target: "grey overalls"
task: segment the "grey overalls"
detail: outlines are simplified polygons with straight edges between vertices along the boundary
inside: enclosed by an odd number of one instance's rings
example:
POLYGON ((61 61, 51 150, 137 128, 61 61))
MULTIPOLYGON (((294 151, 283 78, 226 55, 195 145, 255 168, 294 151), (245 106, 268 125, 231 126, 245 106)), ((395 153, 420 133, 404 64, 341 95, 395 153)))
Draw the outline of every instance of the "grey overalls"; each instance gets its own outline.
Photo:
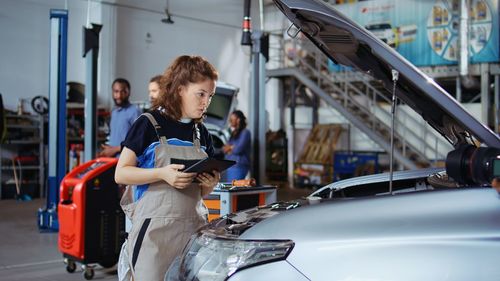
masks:
MULTIPOLYGON (((133 277, 135 281, 146 281, 163 280, 165 274, 174 258, 181 253, 183 248, 197 228, 206 223, 206 216, 208 212, 202 201, 200 185, 194 183, 184 189, 178 189, 171 186, 162 180, 161 182, 151 183, 143 196, 138 201, 133 202, 133 190, 128 186, 121 200, 121 204, 124 211, 130 218, 132 222, 132 227, 128 236, 128 243, 126 247, 130 262, 133 277)), ((144 113, 153 125, 161 143, 155 149, 155 167, 162 167, 171 163, 171 158, 184 159, 201 159, 208 156, 200 147, 199 132, 198 125, 193 135, 193 147, 177 146, 167 144, 166 136, 159 136, 159 125, 151 114, 144 113)))

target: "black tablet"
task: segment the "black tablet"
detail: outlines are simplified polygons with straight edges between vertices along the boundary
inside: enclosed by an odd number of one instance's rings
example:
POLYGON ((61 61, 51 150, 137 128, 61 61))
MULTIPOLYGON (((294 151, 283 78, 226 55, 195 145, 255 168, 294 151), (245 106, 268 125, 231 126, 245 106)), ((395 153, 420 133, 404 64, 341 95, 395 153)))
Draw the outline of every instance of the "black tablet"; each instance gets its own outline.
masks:
POLYGON ((215 170, 221 172, 225 170, 235 164, 236 164, 236 161, 219 159, 208 157, 203 159, 197 160, 192 160, 178 159, 172 158, 171 161, 172 164, 184 164, 186 168, 182 170, 183 172, 196 173, 201 173, 205 172, 209 173, 215 170))

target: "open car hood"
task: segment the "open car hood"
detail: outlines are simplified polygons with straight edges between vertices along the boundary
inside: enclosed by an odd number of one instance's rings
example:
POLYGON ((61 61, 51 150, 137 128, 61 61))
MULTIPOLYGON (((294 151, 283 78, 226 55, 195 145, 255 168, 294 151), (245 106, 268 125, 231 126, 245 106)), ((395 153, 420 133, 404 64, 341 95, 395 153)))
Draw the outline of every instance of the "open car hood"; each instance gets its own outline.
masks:
POLYGON ((273 0, 277 6, 294 25, 325 54, 331 59, 338 63, 369 74, 383 83, 389 96, 393 87, 392 70, 397 70, 399 74, 396 89, 396 96, 423 117, 427 122, 450 142, 454 147, 467 142, 471 144, 470 135, 487 146, 500 148, 500 138, 492 131, 472 116, 451 96, 432 79, 423 73, 386 44, 359 25, 342 14, 329 5, 317 0, 273 0))

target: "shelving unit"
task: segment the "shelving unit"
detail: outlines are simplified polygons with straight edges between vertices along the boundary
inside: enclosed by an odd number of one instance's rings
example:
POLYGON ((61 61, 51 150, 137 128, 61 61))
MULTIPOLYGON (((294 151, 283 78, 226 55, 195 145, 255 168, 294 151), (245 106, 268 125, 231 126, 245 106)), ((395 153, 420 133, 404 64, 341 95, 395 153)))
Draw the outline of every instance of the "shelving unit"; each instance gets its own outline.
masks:
POLYGON ((46 147, 44 139, 44 127, 45 117, 40 115, 23 114, 23 115, 8 114, 5 116, 6 120, 7 133, 4 142, 0 144, 0 200, 11 196, 8 195, 16 192, 13 166, 12 161, 14 161, 18 175, 21 191, 31 196, 43 196, 46 179, 45 173, 46 161, 45 153, 46 147))
MULTIPOLYGON (((79 103, 67 103, 67 140, 70 142, 76 142, 83 141, 84 119, 84 105, 79 103)), ((109 130, 108 127, 108 120, 110 117, 110 112, 102 107, 98 107, 97 111, 98 119, 98 132, 97 134, 98 138, 98 142, 105 140, 109 130)))
POLYGON ((288 170, 287 165, 288 161, 287 146, 287 142, 288 144, 286 133, 282 130, 280 130, 275 132, 269 131, 266 134, 266 176, 268 180, 279 181, 283 181, 287 179, 287 174, 288 170))
POLYGON ((337 144, 343 131, 348 131, 348 126, 345 124, 318 124, 313 127, 310 133, 301 153, 295 164, 294 171, 294 177, 295 185, 301 187, 317 187, 331 182, 333 177, 333 155, 337 148, 337 144))
MULTIPOLYGON (((67 103, 67 137, 66 154, 69 158, 69 151, 72 144, 80 144, 83 148, 84 142, 84 105, 80 103, 67 103)), ((103 107, 98 106, 97 113, 97 125, 98 129, 97 136, 97 143, 98 147, 106 141, 109 130, 109 124, 110 112, 103 107)), ((68 157, 67 160, 67 168, 68 172, 70 162, 68 157)), ((80 159, 79 159, 77 164, 81 164, 80 159)))
MULTIPOLYGON (((16 192, 12 160, 16 161, 16 166, 19 178, 19 171, 18 160, 21 165, 22 173, 22 178, 20 184, 21 191, 33 197, 43 197, 46 183, 46 174, 45 170, 47 166, 46 147, 44 136, 44 129, 46 117, 39 115, 24 114, 20 115, 10 113, 5 115, 6 121, 7 133, 4 142, 0 144, 0 199, 11 198, 16 192)), ((66 146, 67 156, 71 144, 83 144, 84 140, 83 137, 84 119, 83 104, 68 103, 67 123, 67 142, 66 146)), ((98 145, 106 141, 108 121, 111 113, 103 108, 98 108, 98 145)), ((69 160, 65 162, 69 165, 69 160)))

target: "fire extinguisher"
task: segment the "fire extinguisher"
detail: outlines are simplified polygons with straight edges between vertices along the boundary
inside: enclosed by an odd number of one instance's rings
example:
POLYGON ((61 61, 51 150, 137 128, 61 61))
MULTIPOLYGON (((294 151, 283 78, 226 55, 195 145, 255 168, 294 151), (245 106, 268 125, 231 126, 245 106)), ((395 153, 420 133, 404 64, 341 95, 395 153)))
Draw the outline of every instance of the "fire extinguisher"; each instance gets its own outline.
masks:
POLYGON ((78 167, 79 158, 78 160, 79 156, 77 150, 76 144, 71 144, 69 154, 69 168, 68 166, 69 171, 73 170, 77 165, 78 167))

